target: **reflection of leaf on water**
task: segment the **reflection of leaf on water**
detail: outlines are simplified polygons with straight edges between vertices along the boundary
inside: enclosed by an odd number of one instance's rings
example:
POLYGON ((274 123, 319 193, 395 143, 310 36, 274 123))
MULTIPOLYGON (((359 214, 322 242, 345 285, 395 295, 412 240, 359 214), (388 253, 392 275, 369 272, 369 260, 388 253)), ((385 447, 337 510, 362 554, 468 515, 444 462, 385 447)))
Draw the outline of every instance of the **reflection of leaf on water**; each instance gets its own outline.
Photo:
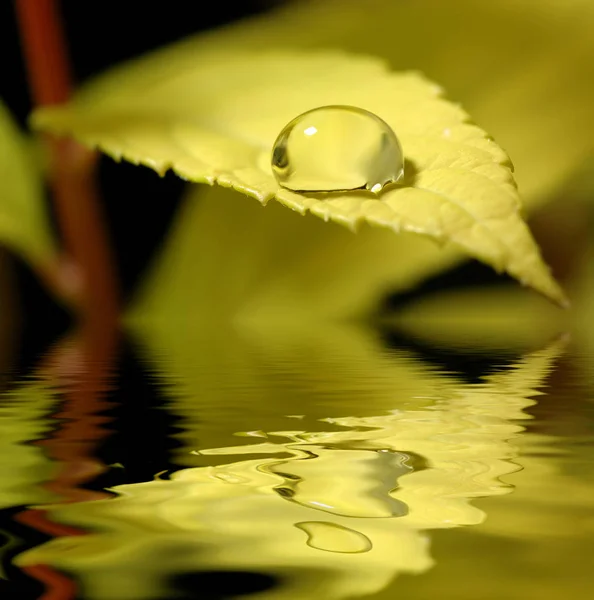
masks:
POLYGON ((586 464, 579 473, 562 473, 575 457, 564 457, 562 452, 552 453, 551 449, 561 442, 570 447, 574 441, 570 438, 540 439, 540 446, 529 432, 518 438, 522 470, 505 477, 515 490, 502 501, 486 499, 480 501, 480 506, 488 516, 484 523, 466 530, 441 534, 434 541, 433 555, 439 566, 422 578, 402 578, 390 591, 373 596, 373 600, 393 600, 395 587, 400 597, 426 599, 435 598, 435 590, 439 588, 439 597, 448 600, 502 600, 523 600, 536 597, 543 600, 558 600, 562 598, 591 598, 593 587, 591 567, 594 531, 592 504, 594 481, 586 464), (543 456, 531 454, 543 450, 547 453, 543 456))
POLYGON ((183 418, 182 430, 178 435, 185 445, 177 451, 175 462, 184 465, 197 463, 188 451, 200 448, 227 445, 233 441, 232 434, 239 431, 292 429, 300 423, 287 415, 306 415, 310 421, 324 417, 382 413, 398 407, 422 407, 450 394, 455 384, 450 378, 441 376, 406 352, 383 350, 373 331, 362 327, 325 324, 299 330, 288 328, 276 330, 274 324, 255 332, 220 326, 214 331, 184 324, 149 322, 137 327, 135 333, 147 350, 148 358, 161 380, 173 412, 183 418))
POLYGON ((0 242, 25 258, 35 267, 47 269, 51 260, 55 258, 56 249, 45 210, 41 177, 34 163, 31 150, 24 137, 17 129, 4 105, 0 101, 0 242))
POLYGON ((264 204, 273 199, 302 214, 308 212, 354 229, 366 223, 397 232, 412 232, 450 243, 501 272, 506 272, 562 305, 565 296, 551 276, 520 214, 520 201, 507 154, 484 131, 469 122, 469 117, 461 108, 443 99, 440 88, 417 73, 392 73, 380 59, 327 51, 311 52, 269 49, 252 52, 245 49, 216 47, 204 52, 192 47, 164 63, 159 54, 115 71, 87 87, 67 106, 42 108, 34 115, 33 123, 43 130, 72 136, 113 156, 151 167, 162 173, 170 168, 191 181, 217 183, 255 197, 264 204), (348 105, 362 107, 378 115, 399 135, 408 162, 402 184, 384 189, 378 197, 359 191, 313 194, 294 192, 279 186, 269 166, 273 144, 284 126, 301 113, 326 105, 348 105))
MULTIPOLYGON (((34 440, 43 438, 51 426, 48 417, 56 402, 56 397, 47 383, 41 379, 26 382, 0 394, 0 509, 8 509, 31 504, 57 501, 56 496, 44 488, 43 484, 49 482, 55 473, 56 465, 48 457, 40 446, 34 445, 34 440)), ((12 533, 0 530, 0 558, 17 541, 12 533)), ((4 577, 0 567, 0 579, 4 577)))
MULTIPOLYGON (((400 409, 375 417, 340 417, 329 420, 341 426, 343 430, 269 432, 268 442, 211 450, 207 454, 264 454, 259 458, 179 471, 170 479, 115 487, 117 498, 57 508, 53 516, 60 521, 101 531, 84 536, 58 539, 19 556, 19 565, 46 563, 78 574, 90 599, 163 598, 168 578, 180 572, 229 570, 262 571, 283 578, 282 585, 258 597, 281 598, 343 598, 380 591, 398 572, 419 573, 432 567, 425 530, 476 524, 484 520, 484 513, 470 504, 472 498, 506 493, 510 489, 499 478, 516 470, 514 447, 507 441, 522 429, 518 422, 564 345, 559 342, 518 362, 505 371, 485 378, 483 384, 451 384, 442 398, 425 409, 396 402, 400 409)), ((369 379, 359 381, 363 392, 369 379)), ((398 369, 399 356, 390 358, 398 369)))
POLYGON ((32 445, 32 441, 43 438, 51 426, 47 418, 56 402, 56 397, 47 383, 40 380, 24 383, 0 395, 0 508, 54 500, 55 498, 41 487, 42 483, 50 480, 53 474, 54 466, 39 446, 32 445))
MULTIPOLYGON (((49 417, 57 401, 55 394, 41 374, 39 379, 24 382, 11 389, 0 394, 0 509, 7 509, 38 503, 55 502, 58 498, 43 486, 50 481, 56 472, 56 465, 45 453, 41 447, 34 444, 35 440, 43 439, 52 426, 49 417)), ((17 541, 14 534, 0 530, 0 559, 17 541)), ((0 580, 4 577, 0 566, 0 580)))
MULTIPOLYGON (((581 377, 570 376, 573 368, 586 367, 585 374, 591 373, 591 353, 580 357, 578 353, 567 356, 566 364, 554 374, 557 380, 550 396, 531 412, 536 421, 526 422, 528 430, 514 440, 518 454, 516 461, 523 468, 505 477, 505 481, 515 487, 513 493, 504 499, 486 498, 476 504, 489 516, 481 525, 451 534, 446 532, 434 538, 433 554, 439 566, 424 578, 402 578, 397 584, 400 597, 426 599, 435 598, 435 590, 439 589, 439 597, 448 600, 501 600, 522 600, 535 597, 544 600, 558 600, 562 598, 591 598, 594 587, 591 564, 594 547, 594 474, 592 470, 592 400, 594 396, 594 385, 581 377), (569 392, 567 386, 577 385, 577 391, 569 392)), ((373 596, 374 600, 391 600, 395 597, 392 592, 373 596)))

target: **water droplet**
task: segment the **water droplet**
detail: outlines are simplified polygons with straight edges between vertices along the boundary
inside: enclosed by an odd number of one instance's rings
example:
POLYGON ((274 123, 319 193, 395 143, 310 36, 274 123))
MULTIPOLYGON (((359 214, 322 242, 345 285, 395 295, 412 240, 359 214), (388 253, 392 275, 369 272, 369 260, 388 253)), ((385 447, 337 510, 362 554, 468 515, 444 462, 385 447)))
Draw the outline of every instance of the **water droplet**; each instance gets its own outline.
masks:
POLYGON ((347 191, 365 189, 377 194, 388 184, 396 182, 402 177, 404 169, 403 153, 398 139, 388 124, 371 112, 357 107, 336 105, 317 108, 301 114, 286 125, 277 138, 272 150, 272 170, 279 184, 286 189, 301 192, 316 192, 347 191))
POLYGON ((366 536, 361 533, 346 527, 330 522, 320 522, 313 521, 305 522, 295 523, 295 527, 305 532, 308 536, 307 543, 310 547, 325 551, 341 553, 361 553, 368 552, 372 547, 372 543, 366 536))

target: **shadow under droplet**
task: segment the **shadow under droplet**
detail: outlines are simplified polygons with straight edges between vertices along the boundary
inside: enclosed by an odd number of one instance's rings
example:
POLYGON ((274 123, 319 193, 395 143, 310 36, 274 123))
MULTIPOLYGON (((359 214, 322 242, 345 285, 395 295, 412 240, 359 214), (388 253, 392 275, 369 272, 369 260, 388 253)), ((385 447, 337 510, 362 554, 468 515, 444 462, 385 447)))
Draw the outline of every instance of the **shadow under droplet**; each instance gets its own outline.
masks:
POLYGON ((400 181, 392 185, 402 187, 409 187, 413 186, 416 182, 418 174, 418 168, 415 162, 409 159, 405 158, 404 163, 404 171, 403 176, 400 181))
POLYGON ((407 187, 412 187, 416 182, 418 174, 418 168, 414 161, 405 158, 404 163, 403 177, 396 182, 386 184, 380 193, 375 193, 364 188, 349 190, 345 189, 329 191, 298 191, 298 193, 309 198, 320 200, 331 200, 336 197, 340 197, 348 194, 357 197, 363 197, 367 199, 372 199, 381 200, 384 193, 398 188, 407 187))

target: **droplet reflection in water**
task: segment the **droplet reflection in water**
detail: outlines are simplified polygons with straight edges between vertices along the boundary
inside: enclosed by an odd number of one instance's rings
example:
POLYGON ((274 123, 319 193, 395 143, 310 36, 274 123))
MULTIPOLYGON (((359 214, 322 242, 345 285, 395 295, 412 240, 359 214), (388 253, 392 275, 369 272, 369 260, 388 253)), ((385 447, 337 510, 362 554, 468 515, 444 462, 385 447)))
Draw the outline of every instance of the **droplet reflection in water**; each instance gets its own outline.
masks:
POLYGON ((367 110, 350 106, 335 105, 317 108, 301 114, 286 125, 277 138, 272 150, 272 170, 279 184, 289 190, 303 192, 323 192, 356 190, 365 189, 377 194, 388 184, 397 182, 404 174, 404 162, 402 148, 394 132, 382 119, 367 110))
POLYGON ((329 552, 346 553, 359 553, 368 552, 372 547, 372 543, 366 536, 361 533, 346 527, 330 522, 320 522, 313 521, 305 522, 295 523, 295 527, 304 531, 308 535, 307 543, 310 547, 329 552))
POLYGON ((314 509, 340 516, 355 518, 379 518, 402 517, 408 515, 408 506, 392 494, 399 487, 398 478, 408 474, 412 471, 407 461, 408 456, 402 453, 347 449, 317 448, 309 445, 309 449, 315 451, 314 458, 295 460, 283 460, 262 469, 284 479, 283 483, 273 488, 275 492, 285 499, 310 509, 314 509))

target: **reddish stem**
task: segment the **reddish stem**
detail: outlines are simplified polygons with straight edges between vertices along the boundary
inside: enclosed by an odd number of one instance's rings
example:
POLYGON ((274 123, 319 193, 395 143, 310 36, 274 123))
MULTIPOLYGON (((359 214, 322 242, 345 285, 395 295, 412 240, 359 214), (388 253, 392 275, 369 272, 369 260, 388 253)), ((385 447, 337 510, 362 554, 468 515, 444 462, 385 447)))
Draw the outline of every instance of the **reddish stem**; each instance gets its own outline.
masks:
MULTIPOLYGON (((49 440, 41 442, 50 456, 61 464, 60 472, 48 487, 61 495, 66 502, 86 500, 104 495, 83 490, 79 486, 102 470, 102 466, 93 456, 94 444, 107 433, 98 414, 105 407, 102 397, 107 387, 117 341, 118 294, 110 248, 95 179, 96 155, 71 140, 47 138, 51 161, 50 183, 58 221, 67 255, 63 261, 57 278, 63 292, 79 300, 81 322, 80 333, 75 346, 79 356, 74 366, 59 360, 52 370, 59 376, 68 375, 68 369, 85 373, 79 383, 66 393, 65 410, 60 416, 66 420, 49 440)), ((16 10, 32 96, 35 104, 39 106, 62 103, 68 100, 72 88, 70 66, 57 0, 16 0, 16 10)), ((28 572, 46 584, 45 600, 74 598, 75 584, 45 565, 35 565, 28 572)), ((71 535, 79 531, 50 522, 43 509, 32 509, 20 514, 22 521, 53 535, 71 535)))
POLYGON ((55 0, 16 0, 15 4, 18 18, 23 50, 26 59, 30 88, 35 105, 50 105, 66 102, 70 96, 72 79, 63 29, 55 0))
POLYGON ((112 258, 95 179, 96 155, 70 139, 49 139, 52 159, 50 180, 57 217, 68 256, 62 263, 60 282, 65 293, 79 301, 84 325, 93 327, 98 333, 117 320, 117 290, 112 258))
MULTIPOLYGON (((117 312, 117 292, 112 261, 106 229, 94 180, 96 162, 94 153, 72 141, 50 139, 48 143, 53 161, 51 183, 58 220, 69 259, 64 262, 58 276, 59 282, 67 295, 79 297, 83 314, 88 317, 113 320, 117 312)), ((16 10, 30 85, 34 103, 40 106, 66 102, 73 86, 64 33, 56 0, 16 0, 16 10)))

